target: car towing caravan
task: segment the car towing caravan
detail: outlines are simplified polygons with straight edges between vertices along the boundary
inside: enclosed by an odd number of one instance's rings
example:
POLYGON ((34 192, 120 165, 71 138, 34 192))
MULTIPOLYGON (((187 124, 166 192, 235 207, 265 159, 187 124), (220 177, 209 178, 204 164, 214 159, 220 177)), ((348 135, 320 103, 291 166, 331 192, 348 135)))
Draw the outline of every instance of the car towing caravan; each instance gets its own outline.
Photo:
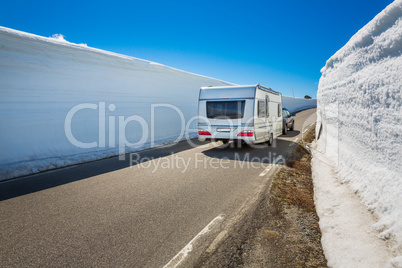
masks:
POLYGON ((268 87, 257 84, 258 85, 244 86, 202 87, 199 94, 198 113, 198 140, 203 141, 207 140, 222 141, 225 143, 238 140, 249 144, 253 144, 266 142, 270 145, 282 132, 282 95, 268 87))

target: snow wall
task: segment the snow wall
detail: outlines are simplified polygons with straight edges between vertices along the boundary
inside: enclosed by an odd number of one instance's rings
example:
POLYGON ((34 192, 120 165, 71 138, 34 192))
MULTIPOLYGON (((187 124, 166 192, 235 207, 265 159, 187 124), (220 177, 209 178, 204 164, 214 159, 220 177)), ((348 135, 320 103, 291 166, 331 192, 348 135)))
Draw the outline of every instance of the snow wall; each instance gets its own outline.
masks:
POLYGON ((317 95, 318 103, 316 136, 320 135, 317 143, 318 149, 334 162, 340 179, 344 182, 348 182, 352 188, 361 198, 362 202, 379 216, 379 220, 375 227, 380 231, 383 238, 394 237, 400 249, 402 242, 402 114, 401 107, 402 99, 401 95, 402 83, 402 1, 398 0, 392 3, 352 37, 349 42, 328 60, 322 72, 317 95))
POLYGON ((308 109, 317 107, 317 100, 315 99, 310 99, 298 98, 283 96, 283 107, 288 109, 291 112, 297 112, 308 109))
MULTIPOLYGON (((125 142, 136 143, 144 139, 145 145, 131 149, 136 150, 175 140, 181 134, 183 116, 186 123, 197 113, 199 87, 211 85, 220 86, 233 84, 211 78, 189 73, 155 63, 104 51, 51 38, 46 38, 0 27, 0 140, 1 144, 0 159, 0 179, 10 178, 40 171, 119 154, 119 134, 125 131, 125 142), (65 130, 66 118, 71 115, 71 133, 78 147, 71 143, 65 130), (129 122, 129 116, 134 116, 133 120, 129 122), (155 117, 152 126, 151 116, 155 117), (144 133, 143 126, 149 131, 144 133), (151 127, 155 135, 151 136, 151 127), (163 106, 150 107, 159 104, 163 106)), ((196 122, 192 122, 190 128, 195 128, 196 122)))
MULTIPOLYGON (((193 74, 148 61, 87 47, 86 45, 69 43, 62 38, 46 38, 6 28, 0 26, 0 180, 39 172, 50 169, 103 158, 167 143, 180 139, 196 136, 196 121, 190 119, 197 115, 199 87, 204 86, 221 86, 233 84, 204 76, 193 74)), ((315 106, 314 100, 297 99, 284 96, 285 107, 292 111, 297 111, 315 106)))

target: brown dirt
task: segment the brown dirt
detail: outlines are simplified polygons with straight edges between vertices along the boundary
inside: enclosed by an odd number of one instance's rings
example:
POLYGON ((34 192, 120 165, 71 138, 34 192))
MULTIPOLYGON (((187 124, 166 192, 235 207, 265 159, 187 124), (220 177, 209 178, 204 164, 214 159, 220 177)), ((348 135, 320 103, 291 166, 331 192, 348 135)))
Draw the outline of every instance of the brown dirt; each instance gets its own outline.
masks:
POLYGON ((314 140, 314 131, 310 131, 304 138, 304 142, 295 151, 291 158, 287 162, 287 166, 282 168, 275 176, 271 187, 254 213, 249 218, 245 220, 235 233, 230 235, 228 239, 220 246, 214 254, 202 257, 196 266, 201 267, 328 267, 321 246, 321 233, 313 199, 314 191, 311 175, 311 156, 303 145, 314 140))

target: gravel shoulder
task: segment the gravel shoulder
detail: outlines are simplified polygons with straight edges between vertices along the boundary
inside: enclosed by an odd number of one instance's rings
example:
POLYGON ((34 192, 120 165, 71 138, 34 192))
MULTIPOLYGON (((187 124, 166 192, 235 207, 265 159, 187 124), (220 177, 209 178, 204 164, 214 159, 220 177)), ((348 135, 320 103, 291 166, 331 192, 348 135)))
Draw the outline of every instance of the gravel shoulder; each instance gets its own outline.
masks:
POLYGON ((321 233, 318 223, 319 219, 315 211, 314 198, 314 189, 311 174, 311 156, 304 144, 314 141, 314 127, 304 137, 304 141, 300 143, 291 157, 287 160, 287 164, 274 177, 271 187, 265 192, 256 210, 240 224, 236 230, 221 244, 213 254, 204 254, 197 264, 196 267, 328 267, 321 245, 321 233))

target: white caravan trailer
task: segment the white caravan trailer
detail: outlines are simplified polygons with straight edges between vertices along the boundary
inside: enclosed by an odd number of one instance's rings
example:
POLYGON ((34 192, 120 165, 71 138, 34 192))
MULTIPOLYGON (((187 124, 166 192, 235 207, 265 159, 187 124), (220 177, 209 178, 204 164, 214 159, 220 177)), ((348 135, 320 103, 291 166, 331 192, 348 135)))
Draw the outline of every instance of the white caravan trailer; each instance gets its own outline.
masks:
POLYGON ((258 85, 244 86, 203 87, 201 87, 199 97, 198 113, 199 117, 198 122, 198 135, 200 141, 211 140, 220 140, 225 143, 232 140, 238 140, 251 144, 256 143, 260 143, 268 141, 269 144, 282 133, 282 97, 281 93, 275 91, 270 88, 257 84, 258 85))

